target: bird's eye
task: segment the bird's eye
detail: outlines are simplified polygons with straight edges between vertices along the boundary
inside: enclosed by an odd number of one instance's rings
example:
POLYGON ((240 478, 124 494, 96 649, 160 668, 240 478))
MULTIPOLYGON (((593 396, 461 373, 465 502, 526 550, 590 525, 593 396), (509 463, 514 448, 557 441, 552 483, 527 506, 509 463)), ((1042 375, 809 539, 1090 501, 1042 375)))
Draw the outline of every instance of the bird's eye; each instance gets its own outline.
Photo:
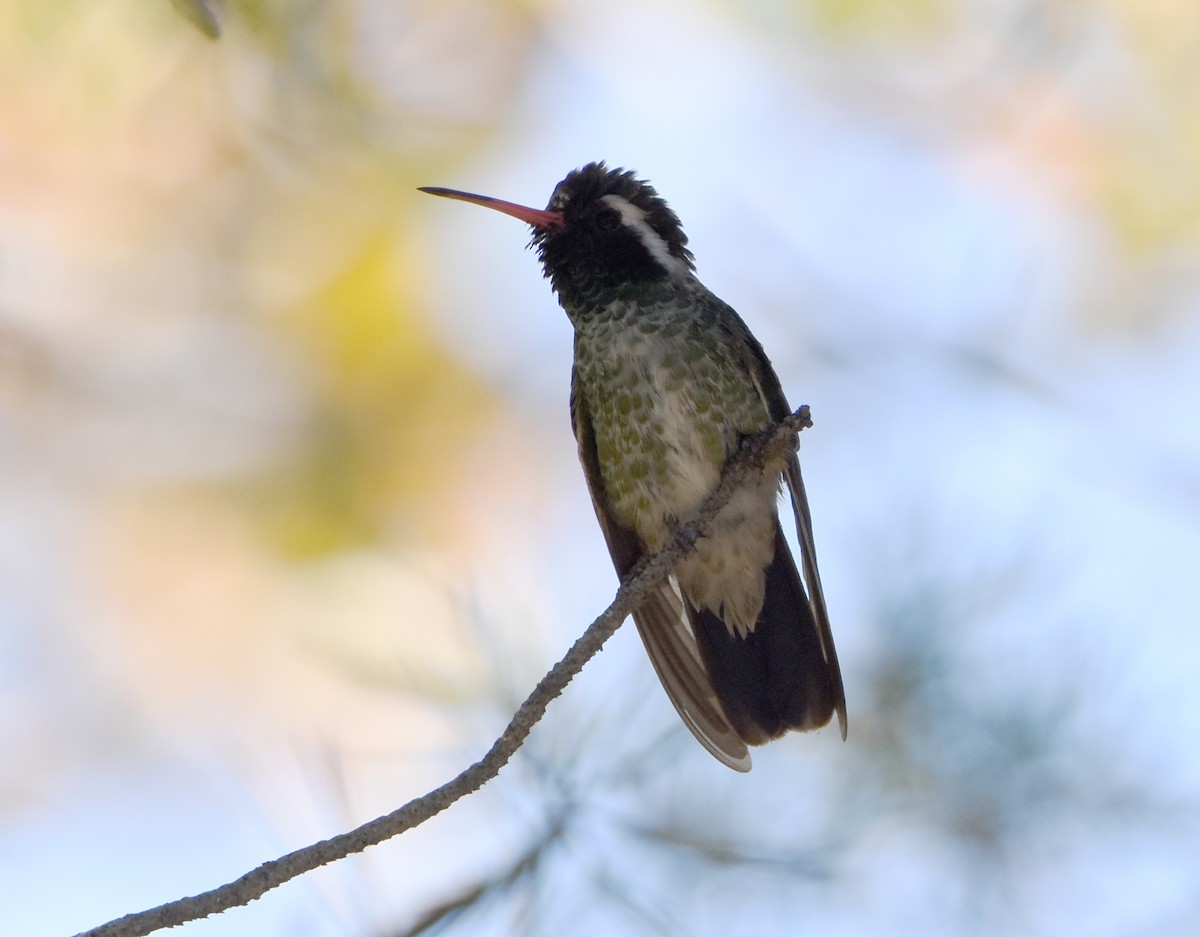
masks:
POLYGON ((607 208, 602 210, 595 215, 594 222, 595 226, 599 231, 604 232, 615 230, 621 223, 620 214, 617 210, 611 208, 607 208))

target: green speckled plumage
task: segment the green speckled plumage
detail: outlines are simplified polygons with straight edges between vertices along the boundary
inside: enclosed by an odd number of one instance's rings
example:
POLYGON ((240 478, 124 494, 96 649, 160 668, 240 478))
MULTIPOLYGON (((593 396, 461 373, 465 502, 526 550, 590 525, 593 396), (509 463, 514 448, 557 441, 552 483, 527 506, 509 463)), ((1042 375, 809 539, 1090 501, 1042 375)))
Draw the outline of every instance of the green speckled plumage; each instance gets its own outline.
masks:
POLYGON ((633 526, 656 550, 664 543, 665 525, 690 516, 705 497, 678 477, 683 474, 704 476, 706 489, 715 486, 723 464, 741 437, 763 430, 770 420, 754 385, 730 347, 720 319, 728 312, 710 296, 686 295, 695 291, 679 286, 652 304, 618 297, 606 305, 575 317, 575 386, 589 410, 596 433, 602 476, 620 520, 633 526), (687 470, 675 464, 679 459, 697 462, 687 470))
MULTIPOLYGON (((616 523, 633 530, 651 552, 663 548, 673 526, 693 515, 718 482, 723 466, 743 437, 762 431, 773 420, 733 337, 745 329, 733 311, 692 279, 656 288, 654 302, 638 301, 632 290, 619 291, 600 305, 571 310, 575 333, 574 406, 586 408, 594 432, 600 481, 616 523)), ((676 573, 683 595, 698 608, 708 608, 739 636, 753 631, 763 602, 764 570, 773 553, 778 479, 785 462, 742 491, 718 516, 708 534, 676 573)))

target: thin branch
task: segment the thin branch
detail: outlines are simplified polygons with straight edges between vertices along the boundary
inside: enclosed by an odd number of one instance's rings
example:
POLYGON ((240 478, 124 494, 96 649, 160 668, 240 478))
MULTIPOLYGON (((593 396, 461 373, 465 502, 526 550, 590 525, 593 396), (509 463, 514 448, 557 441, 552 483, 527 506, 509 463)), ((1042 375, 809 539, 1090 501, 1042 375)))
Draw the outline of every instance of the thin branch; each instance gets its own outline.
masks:
POLYGON ((195 896, 182 898, 155 908, 125 916, 82 933, 79 937, 138 937, 250 903, 268 891, 314 869, 376 845, 426 821, 495 777, 518 749, 549 706, 626 619, 686 556, 746 476, 761 469, 776 455, 795 446, 795 434, 811 425, 808 406, 802 406, 779 424, 749 439, 725 467, 720 483, 693 518, 678 528, 675 536, 662 551, 637 563, 622 583, 609 607, 593 622, 559 662, 539 682, 485 756, 445 784, 391 812, 346 833, 312 844, 263 864, 230 883, 195 896))

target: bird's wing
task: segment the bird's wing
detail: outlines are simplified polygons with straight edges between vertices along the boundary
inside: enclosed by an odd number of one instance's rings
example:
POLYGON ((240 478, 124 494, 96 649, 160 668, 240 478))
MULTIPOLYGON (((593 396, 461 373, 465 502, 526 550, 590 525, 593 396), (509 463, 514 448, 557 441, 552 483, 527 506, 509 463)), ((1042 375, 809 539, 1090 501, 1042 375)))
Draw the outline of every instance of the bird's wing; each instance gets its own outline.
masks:
POLYGON ((840 669, 817 565, 810 512, 802 477, 798 457, 794 455, 790 461, 785 474, 797 527, 797 534, 802 556, 802 566, 804 578, 823 651, 829 666, 834 694, 834 707, 838 717, 839 730, 843 740, 847 737, 848 728, 845 695, 840 669))
MULTIPOLYGON (((801 566, 811 608, 824 654, 829 665, 835 697, 834 703, 842 739, 846 738, 848 729, 844 688, 818 569, 810 510, 802 478, 798 456, 792 455, 784 474, 790 495, 801 554, 801 566)), ((732 308, 722 302, 721 320, 730 333, 734 346, 742 350, 743 364, 751 375, 758 393, 771 420, 776 423, 790 416, 791 410, 778 378, 761 345, 732 308)))
MULTIPOLYGON (((750 771, 751 761, 747 747, 726 719, 707 676, 692 629, 688 613, 673 576, 649 596, 633 614, 634 621, 656 672, 671 701, 685 724, 706 749, 724 764, 738 771, 750 771)), ((624 577, 645 551, 645 546, 634 531, 618 522, 614 516, 600 472, 595 433, 587 407, 580 394, 572 374, 571 416, 582 465, 597 517, 619 576, 624 577)))

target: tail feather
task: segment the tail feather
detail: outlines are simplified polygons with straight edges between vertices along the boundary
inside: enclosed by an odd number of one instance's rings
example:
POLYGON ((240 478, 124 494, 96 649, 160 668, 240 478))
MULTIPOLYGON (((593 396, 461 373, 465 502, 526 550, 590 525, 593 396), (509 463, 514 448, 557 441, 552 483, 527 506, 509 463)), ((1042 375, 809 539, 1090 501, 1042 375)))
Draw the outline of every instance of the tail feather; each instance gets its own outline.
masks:
POLYGON ((694 611, 694 630, 709 677, 730 724, 747 744, 760 745, 791 730, 812 730, 829 723, 841 694, 841 677, 835 659, 826 658, 813 611, 780 526, 776 523, 775 556, 766 571, 764 604, 754 631, 744 637, 734 634, 716 614, 706 608, 694 611))

